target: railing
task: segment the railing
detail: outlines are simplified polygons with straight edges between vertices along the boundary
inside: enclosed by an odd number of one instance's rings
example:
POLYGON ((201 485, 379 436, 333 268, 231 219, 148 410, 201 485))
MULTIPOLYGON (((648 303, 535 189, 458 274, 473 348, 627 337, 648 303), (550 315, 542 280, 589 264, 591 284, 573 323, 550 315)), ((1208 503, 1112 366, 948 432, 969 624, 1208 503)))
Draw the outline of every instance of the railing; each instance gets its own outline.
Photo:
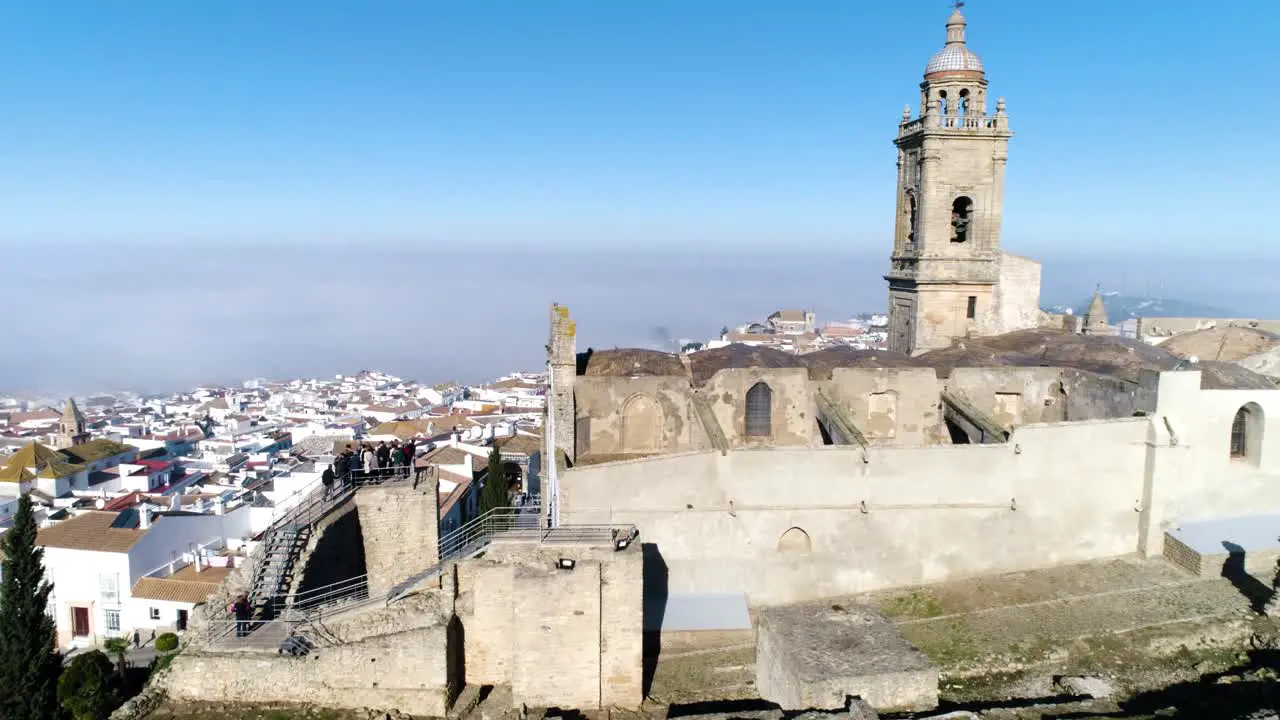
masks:
POLYGON ((933 127, 949 129, 978 130, 996 130, 1005 128, 1007 120, 1004 115, 948 115, 930 114, 900 124, 899 135, 905 135, 918 131, 926 127, 933 127))
POLYGON ((356 603, 369 599, 367 575, 361 575, 327 585, 296 593, 288 603, 288 609, 306 614, 317 608, 342 603, 356 603))

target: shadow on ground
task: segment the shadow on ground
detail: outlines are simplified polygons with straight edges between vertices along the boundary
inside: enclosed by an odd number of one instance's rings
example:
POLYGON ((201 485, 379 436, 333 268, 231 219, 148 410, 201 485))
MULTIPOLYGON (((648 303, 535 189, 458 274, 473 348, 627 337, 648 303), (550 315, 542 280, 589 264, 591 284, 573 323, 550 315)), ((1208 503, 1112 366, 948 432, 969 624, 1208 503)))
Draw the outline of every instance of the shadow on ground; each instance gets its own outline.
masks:
POLYGON ((1225 720, 1244 717, 1258 710, 1275 710, 1280 703, 1280 685, 1274 678, 1280 667, 1280 650, 1259 650, 1250 653, 1248 661, 1225 672, 1204 675, 1199 680, 1176 684, 1163 689, 1142 693, 1119 703, 1120 710, 1110 713, 1075 712, 1043 715, 1044 720, 1067 720, 1093 718, 1147 718, 1159 712, 1161 717, 1202 720, 1206 718, 1221 718, 1225 720), (1271 676, 1269 680, 1249 679, 1260 674, 1271 676))

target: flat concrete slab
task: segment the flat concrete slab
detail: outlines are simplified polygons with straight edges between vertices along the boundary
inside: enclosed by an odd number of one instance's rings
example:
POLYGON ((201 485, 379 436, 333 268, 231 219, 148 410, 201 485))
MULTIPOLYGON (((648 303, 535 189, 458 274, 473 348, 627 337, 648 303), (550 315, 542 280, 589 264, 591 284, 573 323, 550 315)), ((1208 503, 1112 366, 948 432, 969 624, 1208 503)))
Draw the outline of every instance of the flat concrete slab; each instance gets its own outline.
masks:
POLYGON ((644 619, 644 632, 674 632, 750 630, 752 626, 748 610, 747 599, 745 593, 699 593, 695 594, 671 594, 666 598, 665 607, 660 601, 654 602, 646 597, 644 619))
POLYGON ((1261 514, 1256 515, 1216 518, 1179 524, 1168 531, 1169 535, 1196 552, 1205 555, 1213 555, 1237 551, 1228 549, 1224 543, 1231 543, 1245 552, 1280 551, 1280 514, 1261 514))
POLYGON ((1244 572, 1265 573, 1272 569, 1280 557, 1280 514, 1253 515, 1216 518, 1180 524, 1166 531, 1163 553, 1170 562, 1200 576, 1230 575, 1244 572))
POLYGON ((878 710, 931 710, 937 706, 939 671, 935 665, 903 636, 899 629, 878 612, 867 606, 815 603, 760 610, 757 637, 757 687, 763 698, 776 703, 786 710, 841 708, 847 696, 858 696, 878 710))

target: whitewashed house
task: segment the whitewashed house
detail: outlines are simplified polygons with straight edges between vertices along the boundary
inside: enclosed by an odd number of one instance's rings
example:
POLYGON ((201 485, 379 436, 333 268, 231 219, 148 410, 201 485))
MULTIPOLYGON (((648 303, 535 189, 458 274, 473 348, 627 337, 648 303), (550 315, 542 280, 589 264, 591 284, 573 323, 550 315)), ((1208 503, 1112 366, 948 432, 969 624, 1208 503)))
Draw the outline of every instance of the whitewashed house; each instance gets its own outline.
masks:
MULTIPOLYGON (((45 549, 46 574, 55 586, 50 602, 56 623, 58 646, 64 648, 94 646, 111 637, 129 637, 135 629, 149 636, 152 629, 184 627, 196 602, 190 590, 162 599, 150 583, 144 583, 141 597, 133 596, 133 588, 142 578, 166 579, 194 562, 198 556, 211 556, 227 545, 228 538, 238 541, 252 534, 250 508, 244 506, 223 514, 153 513, 145 504, 120 512, 90 511, 38 531, 37 544, 45 549)), ((184 580, 179 574, 173 582, 184 580)))

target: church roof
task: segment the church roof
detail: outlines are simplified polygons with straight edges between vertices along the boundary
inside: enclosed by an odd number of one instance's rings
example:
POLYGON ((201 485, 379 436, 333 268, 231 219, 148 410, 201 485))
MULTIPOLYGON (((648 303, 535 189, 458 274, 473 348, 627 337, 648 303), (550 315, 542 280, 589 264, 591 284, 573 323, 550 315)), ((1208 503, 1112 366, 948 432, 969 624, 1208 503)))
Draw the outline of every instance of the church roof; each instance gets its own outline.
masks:
MULTIPOLYGON (((689 354, 687 371, 675 354, 639 349, 620 349, 594 352, 588 360, 586 375, 619 377, 650 376, 686 377, 693 385, 703 386, 721 369, 770 368, 804 368, 811 380, 830 380, 834 368, 933 368, 941 378, 948 377, 954 368, 1042 367, 1081 370, 1137 384, 1142 370, 1166 371, 1184 366, 1183 359, 1158 346, 1119 337, 1074 334, 1052 329, 1029 329, 996 336, 959 340, 946 349, 934 350, 915 357, 888 351, 835 348, 797 355, 772 348, 735 344, 689 354)), ((1205 389, 1274 389, 1275 385, 1262 375, 1232 363, 1204 361, 1195 366, 1202 373, 1201 386, 1205 389)))
POLYGON ((37 442, 32 442, 10 457, 0 469, 0 482, 28 482, 36 478, 53 479, 70 476, 84 469, 81 465, 70 462, 62 453, 37 442))
POLYGON ((98 460, 124 454, 135 449, 133 446, 120 443, 105 438, 101 438, 60 450, 64 456, 74 461, 86 464, 98 460))
POLYGON ((966 24, 965 19, 957 7, 947 22, 947 41, 945 46, 931 57, 926 66, 925 75, 944 72, 968 71, 981 73, 984 69, 981 59, 966 46, 964 33, 966 24))
POLYGON ((74 398, 69 398, 61 417, 61 422, 71 424, 77 426, 81 425, 85 423, 85 417, 76 405, 74 398))

